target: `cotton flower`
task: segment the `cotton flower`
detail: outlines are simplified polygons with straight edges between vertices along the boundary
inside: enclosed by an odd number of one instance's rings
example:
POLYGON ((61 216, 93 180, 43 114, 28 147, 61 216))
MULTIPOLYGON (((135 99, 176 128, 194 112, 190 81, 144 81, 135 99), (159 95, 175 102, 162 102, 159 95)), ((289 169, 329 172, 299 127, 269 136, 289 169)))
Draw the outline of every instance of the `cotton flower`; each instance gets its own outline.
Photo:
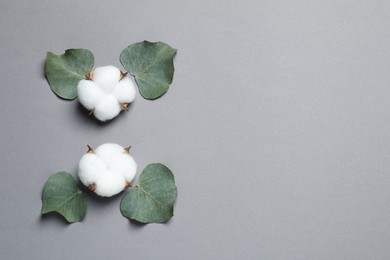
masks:
POLYGON ((80 81, 77 87, 77 91, 80 103, 87 109, 91 111, 98 120, 103 121, 110 120, 117 116, 122 109, 127 110, 129 104, 134 100, 136 92, 134 84, 127 74, 122 73, 119 69, 113 66, 102 66, 104 67, 99 67, 89 74, 89 78, 80 81))
POLYGON ((94 149, 88 145, 89 151, 84 155, 83 155, 79 163, 78 174, 79 178, 82 183, 93 191, 99 196, 110 197, 119 193, 131 185, 131 182, 134 178, 136 174, 137 165, 133 158, 129 153, 130 147, 126 148, 116 144, 106 143, 94 149))

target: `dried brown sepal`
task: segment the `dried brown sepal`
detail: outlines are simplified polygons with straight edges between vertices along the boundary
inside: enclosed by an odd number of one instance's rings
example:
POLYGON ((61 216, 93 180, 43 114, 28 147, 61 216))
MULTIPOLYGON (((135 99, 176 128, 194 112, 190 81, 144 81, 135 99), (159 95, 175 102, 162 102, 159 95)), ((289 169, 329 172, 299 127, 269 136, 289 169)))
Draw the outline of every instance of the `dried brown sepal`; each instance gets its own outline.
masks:
POLYGON ((120 80, 121 80, 125 77, 127 76, 128 72, 125 72, 125 73, 121 71, 120 72, 120 80))
POLYGON ((131 182, 126 181, 126 184, 124 189, 126 189, 130 187, 132 187, 132 186, 131 182))
POLYGON ((127 146, 129 147, 125 147, 124 150, 125 153, 129 153, 129 152, 131 148, 131 146, 127 146))
POLYGON ((90 110, 88 114, 88 116, 91 116, 89 117, 93 116, 94 112, 94 110, 90 110))
POLYGON ((128 111, 129 109, 129 103, 121 103, 121 105, 122 109, 128 111))
POLYGON ((93 80, 93 73, 94 75, 93 71, 90 71, 85 78, 85 79, 89 80, 93 80))
POLYGON ((95 192, 96 188, 96 184, 94 183, 88 186, 88 187, 91 191, 95 192))
POLYGON ((87 145, 88 149, 87 153, 95 153, 94 149, 92 147, 92 145, 91 147, 88 143, 87 145))

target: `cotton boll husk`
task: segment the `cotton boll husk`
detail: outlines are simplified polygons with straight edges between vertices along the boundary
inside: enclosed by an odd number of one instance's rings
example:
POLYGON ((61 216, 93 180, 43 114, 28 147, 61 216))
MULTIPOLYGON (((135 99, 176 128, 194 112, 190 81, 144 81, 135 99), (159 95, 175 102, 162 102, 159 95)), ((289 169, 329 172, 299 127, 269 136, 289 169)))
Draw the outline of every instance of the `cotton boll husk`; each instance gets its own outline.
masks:
POLYGON ((121 109, 120 105, 115 97, 111 94, 105 97, 99 102, 95 108, 94 113, 95 117, 100 120, 103 121, 109 120, 114 118, 115 117, 120 113, 121 109))
POLYGON ((98 156, 109 166, 110 163, 113 159, 114 158, 119 155, 124 154, 125 151, 123 147, 117 144, 113 143, 106 143, 101 145, 94 150, 97 156, 98 156))
POLYGON ((104 66, 96 68, 93 73, 93 80, 102 90, 108 94, 111 93, 119 82, 121 75, 120 70, 117 68, 113 66, 109 65, 110 66, 104 66))
POLYGON ((116 172, 125 178, 127 182, 131 182, 134 178, 136 174, 137 166, 137 165, 133 157, 126 153, 122 153, 124 154, 117 155, 110 161, 108 165, 109 169, 116 172))
POLYGON ((103 99, 106 94, 92 81, 90 80, 80 80, 77 87, 77 91, 80 103, 86 108, 90 110, 94 109, 97 104, 103 99))
POLYGON ((136 90, 134 84, 131 79, 127 76, 121 80, 115 88, 113 94, 117 99, 120 103, 129 103, 133 101, 135 97, 136 93, 136 90))
POLYGON ((101 158, 95 154, 91 153, 86 153, 88 154, 83 155, 79 163, 78 171, 78 175, 80 180, 84 185, 88 186, 94 183, 103 175, 104 175, 107 170, 107 166, 101 158))
POLYGON ((120 192, 125 189, 126 185, 126 183, 125 179, 121 176, 110 170, 109 170, 95 182, 96 186, 95 193, 101 196, 108 197, 110 197, 120 192))

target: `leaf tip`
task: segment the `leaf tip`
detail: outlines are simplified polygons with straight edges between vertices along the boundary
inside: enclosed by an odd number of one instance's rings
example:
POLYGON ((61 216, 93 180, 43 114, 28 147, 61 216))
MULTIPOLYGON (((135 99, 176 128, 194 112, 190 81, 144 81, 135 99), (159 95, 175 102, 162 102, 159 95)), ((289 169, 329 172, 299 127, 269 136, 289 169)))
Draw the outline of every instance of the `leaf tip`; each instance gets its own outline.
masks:
POLYGON ((46 57, 51 56, 49 55, 54 55, 54 53, 49 51, 46 51, 46 57))

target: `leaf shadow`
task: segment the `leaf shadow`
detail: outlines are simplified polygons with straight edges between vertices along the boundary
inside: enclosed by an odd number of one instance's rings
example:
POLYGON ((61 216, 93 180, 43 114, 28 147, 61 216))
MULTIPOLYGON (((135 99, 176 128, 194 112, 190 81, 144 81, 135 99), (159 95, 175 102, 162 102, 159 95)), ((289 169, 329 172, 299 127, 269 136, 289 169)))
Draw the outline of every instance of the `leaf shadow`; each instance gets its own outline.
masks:
POLYGON ((130 220, 129 218, 129 226, 134 229, 141 229, 147 225, 148 225, 148 223, 144 223, 134 220, 130 220))
POLYGON ((129 220, 129 226, 132 228, 137 229, 141 229, 146 226, 151 224, 154 225, 159 225, 170 226, 173 221, 172 218, 166 222, 160 223, 143 223, 136 220, 130 219, 129 220))
POLYGON ((57 212, 53 211, 45 214, 41 214, 39 218, 38 217, 38 222, 40 226, 44 226, 42 225, 49 223, 47 222, 51 222, 59 226, 66 227, 73 223, 71 223, 67 221, 66 220, 62 215, 57 212))
POLYGON ((46 59, 43 59, 41 62, 42 74, 41 74, 43 78, 47 79, 46 78, 45 68, 46 66, 46 59))

